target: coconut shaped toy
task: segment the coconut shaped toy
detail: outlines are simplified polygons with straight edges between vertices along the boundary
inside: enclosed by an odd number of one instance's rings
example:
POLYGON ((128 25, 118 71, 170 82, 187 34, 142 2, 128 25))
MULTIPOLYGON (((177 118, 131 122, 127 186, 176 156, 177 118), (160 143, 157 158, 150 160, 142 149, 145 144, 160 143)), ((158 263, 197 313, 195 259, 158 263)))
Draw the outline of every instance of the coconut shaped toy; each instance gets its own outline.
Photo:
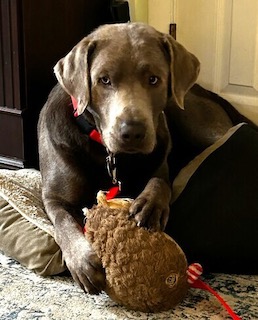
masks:
POLYGON ((135 220, 129 218, 129 208, 132 200, 128 199, 119 199, 106 200, 106 196, 103 192, 99 192, 97 196, 98 205, 87 211, 86 236, 91 243, 94 250, 97 255, 101 260, 106 273, 106 292, 113 300, 125 306, 130 309, 148 312, 153 312, 166 310, 171 308, 181 301, 184 297, 189 287, 187 280, 187 261, 184 253, 175 241, 163 232, 153 232, 137 226, 135 220))

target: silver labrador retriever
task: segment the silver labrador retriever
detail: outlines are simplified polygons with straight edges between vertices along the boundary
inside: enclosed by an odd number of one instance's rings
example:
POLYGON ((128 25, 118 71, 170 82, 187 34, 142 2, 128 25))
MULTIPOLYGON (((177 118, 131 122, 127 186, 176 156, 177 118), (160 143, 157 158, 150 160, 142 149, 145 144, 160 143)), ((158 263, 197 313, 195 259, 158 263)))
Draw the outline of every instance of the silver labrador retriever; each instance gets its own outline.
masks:
MULTIPOLYGON (((167 124, 167 118, 164 112, 169 108, 168 115, 174 114, 174 109, 183 108, 185 95, 197 79, 199 68, 199 63, 196 57, 190 53, 170 36, 159 32, 147 25, 135 23, 102 26, 81 41, 62 59, 57 63, 54 69, 59 83, 52 91, 41 113, 38 128, 40 165, 43 181, 43 200, 48 215, 55 227, 55 238, 63 253, 67 266, 76 282, 88 293, 97 293, 105 286, 105 277, 99 261, 82 233, 83 218, 81 207, 93 205, 98 189, 107 190, 118 178, 121 182, 121 196, 136 198, 129 211, 138 224, 154 230, 164 229, 168 220, 171 191, 167 159, 171 145, 170 133, 167 124), (95 129, 100 133, 102 145, 91 139, 91 133, 95 129), (106 167, 107 155, 110 176, 106 167)), ((221 116, 223 132, 219 132, 216 138, 232 125, 228 118, 221 116)))

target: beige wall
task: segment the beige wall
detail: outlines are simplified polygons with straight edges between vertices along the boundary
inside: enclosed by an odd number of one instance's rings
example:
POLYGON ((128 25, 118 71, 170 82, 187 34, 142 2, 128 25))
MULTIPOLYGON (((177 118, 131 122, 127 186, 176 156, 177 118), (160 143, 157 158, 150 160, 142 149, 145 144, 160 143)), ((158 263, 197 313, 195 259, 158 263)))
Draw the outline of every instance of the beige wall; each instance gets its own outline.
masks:
POLYGON ((132 21, 137 22, 143 22, 148 23, 148 0, 127 0, 129 1, 130 11, 130 16, 132 21))
POLYGON ((173 20, 173 0, 129 0, 130 12, 131 20, 137 22, 144 22, 149 24, 153 26, 157 29, 162 32, 169 32, 169 21, 173 20))

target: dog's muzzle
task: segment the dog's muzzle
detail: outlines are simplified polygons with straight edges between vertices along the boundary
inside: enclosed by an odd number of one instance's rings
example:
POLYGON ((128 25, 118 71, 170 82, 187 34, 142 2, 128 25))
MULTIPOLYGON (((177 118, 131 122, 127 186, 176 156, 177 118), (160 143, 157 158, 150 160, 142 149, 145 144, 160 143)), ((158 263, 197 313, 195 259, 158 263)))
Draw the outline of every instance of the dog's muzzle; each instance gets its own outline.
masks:
POLYGON ((134 121, 130 121, 128 122, 123 122, 121 123, 119 132, 120 136, 120 140, 129 147, 138 147, 140 143, 141 144, 145 137, 146 133, 146 128, 144 124, 140 122, 134 121))

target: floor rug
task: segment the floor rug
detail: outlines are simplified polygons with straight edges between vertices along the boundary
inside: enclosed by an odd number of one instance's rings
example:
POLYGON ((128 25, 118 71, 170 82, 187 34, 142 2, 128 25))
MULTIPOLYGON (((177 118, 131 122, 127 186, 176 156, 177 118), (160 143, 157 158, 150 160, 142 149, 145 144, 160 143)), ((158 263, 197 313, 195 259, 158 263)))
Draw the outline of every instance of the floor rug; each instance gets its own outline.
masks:
MULTIPOLYGON (((231 319, 226 312, 213 296, 207 292, 197 289, 191 289, 183 302, 172 310, 155 314, 149 314, 138 312, 128 310, 112 302, 106 294, 102 294, 93 296, 85 294, 77 286, 70 277, 60 276, 42 277, 27 269, 14 260, 0 253, 0 319, 7 320, 15 319, 24 320, 38 319, 41 320, 65 320, 69 319, 84 320, 125 320, 129 319, 150 320, 175 319, 208 319, 210 320, 231 319)), ((205 276, 205 281, 215 289, 227 302, 242 319, 258 319, 258 276, 218 274, 210 274, 205 276)))

